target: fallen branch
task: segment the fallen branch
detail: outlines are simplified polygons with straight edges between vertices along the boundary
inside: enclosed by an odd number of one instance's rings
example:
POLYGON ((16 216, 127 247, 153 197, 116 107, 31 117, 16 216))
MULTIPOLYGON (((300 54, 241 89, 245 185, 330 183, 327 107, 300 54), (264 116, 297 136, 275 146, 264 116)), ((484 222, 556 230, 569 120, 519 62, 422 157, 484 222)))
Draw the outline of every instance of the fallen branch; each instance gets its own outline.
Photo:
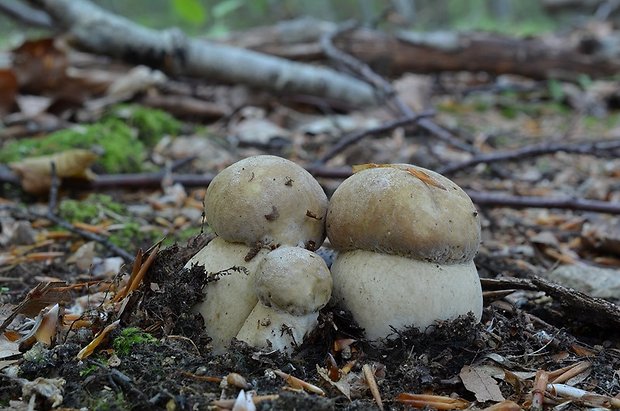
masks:
POLYGON ((369 136, 381 135, 400 127, 404 127, 419 124, 425 119, 434 114, 433 112, 425 112, 417 114, 413 113, 412 115, 403 117, 383 124, 373 128, 354 131, 342 136, 337 143, 330 148, 316 163, 318 165, 325 163, 350 146, 369 136))
POLYGON ((563 313, 573 318, 577 318, 610 330, 619 329, 620 325, 620 307, 608 301, 585 294, 552 282, 537 276, 532 276, 532 278, 517 278, 481 279, 483 290, 518 289, 536 291, 542 291, 553 298, 557 300, 564 309, 563 313))
POLYGON ((438 170, 439 174, 452 174, 463 169, 473 167, 482 163, 487 164, 512 160, 516 160, 560 152, 575 154, 610 155, 619 156, 613 152, 620 149, 620 140, 608 140, 591 142, 569 143, 546 143, 522 147, 514 150, 475 155, 469 160, 459 163, 448 165, 438 170))
POLYGON ((482 206, 519 208, 552 208, 565 209, 577 211, 587 211, 614 214, 620 214, 620 203, 616 203, 596 200, 581 199, 570 197, 548 197, 518 196, 469 190, 465 190, 475 204, 482 206))
POLYGON ((52 21, 49 15, 41 11, 33 9, 15 0, 9 0, 0 2, 0 12, 5 14, 20 23, 31 26, 48 29, 53 28, 52 21))
POLYGON ((178 29, 160 31, 149 29, 122 17, 112 14, 86 0, 30 0, 49 14, 57 25, 71 34, 74 42, 80 47, 90 51, 161 69, 167 73, 200 77, 204 79, 240 83, 277 92, 308 94, 344 101, 353 106, 371 105, 376 102, 372 89, 366 83, 326 68, 295 62, 249 50, 188 38, 178 29))
MULTIPOLYGON (((538 208, 553 209, 553 208, 604 213, 616 215, 620 214, 620 203, 567 197, 548 197, 518 196, 465 189, 473 202, 479 206, 519 208, 538 208)), ((187 187, 207 187, 215 176, 211 174, 167 174, 158 172, 154 173, 122 174, 118 175, 100 175, 90 181, 81 179, 63 179, 62 186, 66 188, 96 191, 114 189, 154 188, 160 188, 164 178, 171 184, 177 183, 187 187)), ((307 168, 310 173, 319 178, 336 179, 340 180, 348 178, 352 173, 350 167, 333 168, 314 165, 307 168)), ((90 233, 83 234, 69 223, 58 219, 55 223, 81 235, 95 235, 90 233)), ((16 181, 11 174, 0 175, 0 182, 12 183, 16 181)), ((48 218, 41 213, 40 218, 48 218)), ((101 241, 94 238, 90 238, 95 241, 101 241)), ((130 257, 129 262, 134 258, 130 257)))
MULTIPOLYGON (((352 31, 356 26, 352 23, 346 23, 339 29, 327 33, 321 37, 321 45, 326 55, 332 60, 343 66, 348 70, 356 74, 373 87, 378 99, 394 109, 405 119, 410 119, 418 116, 398 95, 391 83, 377 73, 368 65, 353 56, 342 51, 335 47, 333 43, 335 37, 352 31)), ((427 118, 421 118, 416 123, 420 127, 445 142, 464 151, 472 153, 476 153, 476 149, 471 146, 460 141, 451 132, 435 123, 431 120, 427 118)), ((325 162, 347 146, 352 143, 347 142, 343 144, 339 144, 318 162, 325 162)))
MULTIPOLYGON (((552 78, 575 80, 584 74, 594 78, 612 76, 620 70, 620 65, 613 44, 618 42, 617 36, 611 35, 602 37, 592 33, 581 33, 582 41, 566 41, 566 35, 522 38, 516 38, 490 33, 422 32, 403 31, 391 34, 364 28, 343 33, 335 43, 339 49, 368 64, 381 68, 384 75, 397 76, 407 72, 422 73, 438 73, 448 71, 461 71, 484 72, 495 74, 515 74, 536 79, 548 79, 552 78)), ((320 47, 320 37, 334 28, 324 21, 306 21, 283 22, 275 26, 258 28, 236 34, 232 41, 236 44, 243 44, 256 50, 287 58, 306 61, 326 58, 325 50, 320 47)))

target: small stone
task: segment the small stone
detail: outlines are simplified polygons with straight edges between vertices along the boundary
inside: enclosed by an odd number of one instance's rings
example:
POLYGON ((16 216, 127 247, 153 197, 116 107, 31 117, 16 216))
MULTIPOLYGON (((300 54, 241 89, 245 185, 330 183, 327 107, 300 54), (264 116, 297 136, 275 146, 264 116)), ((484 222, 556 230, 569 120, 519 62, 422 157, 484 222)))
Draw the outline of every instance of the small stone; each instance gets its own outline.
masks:
POLYGON ((620 300, 620 270, 616 269, 604 268, 580 264, 564 265, 553 270, 547 277, 549 279, 562 285, 582 292, 594 297, 620 300))

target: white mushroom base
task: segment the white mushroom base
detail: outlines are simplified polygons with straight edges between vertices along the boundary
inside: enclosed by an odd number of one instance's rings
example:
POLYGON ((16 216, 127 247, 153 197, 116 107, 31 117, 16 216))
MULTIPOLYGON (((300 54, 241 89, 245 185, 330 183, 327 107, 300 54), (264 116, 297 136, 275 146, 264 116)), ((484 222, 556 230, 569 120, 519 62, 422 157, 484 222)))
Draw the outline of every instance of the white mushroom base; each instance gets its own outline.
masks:
POLYGON ((423 331, 437 320, 448 320, 472 312, 477 320, 481 319, 482 309, 482 293, 480 281, 473 261, 459 264, 443 265, 401 257, 360 250, 355 250, 339 254, 332 266, 333 288, 332 301, 349 310, 359 325, 365 329, 367 337, 372 340, 386 337, 393 332, 390 326, 398 330, 408 326, 414 326, 423 331))
POLYGON ((221 352, 229 345, 231 340, 241 328, 244 322, 258 301, 254 291, 254 283, 253 276, 259 263, 267 253, 267 250, 261 250, 250 262, 245 262, 245 257, 252 249, 246 245, 228 242, 217 236, 193 257, 184 267, 189 268, 195 264, 203 266, 207 273, 216 273, 228 270, 225 274, 219 274, 219 280, 206 284, 204 301, 195 307, 195 311, 199 312, 203 317, 207 334, 212 338, 212 344, 215 352, 221 352), (230 270, 234 267, 238 267, 242 270, 230 270))
POLYGON ((266 306, 259 301, 252 311, 237 335, 237 339, 255 347, 268 348, 288 353, 292 353, 296 347, 302 343, 306 334, 316 327, 318 320, 318 312, 298 316, 266 306))

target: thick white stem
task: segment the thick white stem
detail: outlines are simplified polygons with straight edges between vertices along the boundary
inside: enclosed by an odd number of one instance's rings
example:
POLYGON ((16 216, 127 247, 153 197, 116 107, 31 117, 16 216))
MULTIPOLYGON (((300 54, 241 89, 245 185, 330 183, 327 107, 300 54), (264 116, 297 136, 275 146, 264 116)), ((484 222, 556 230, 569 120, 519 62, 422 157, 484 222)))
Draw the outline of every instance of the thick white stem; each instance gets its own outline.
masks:
POLYGON ((248 262, 244 259, 252 249, 242 244, 230 243, 218 237, 213 240, 199 252, 186 264, 186 268, 196 265, 204 266, 207 275, 214 276, 218 279, 208 283, 205 288, 205 300, 194 309, 203 316, 207 334, 212 338, 212 342, 215 352, 221 352, 229 345, 230 341, 237 333, 258 300, 254 292, 253 277, 257 266, 267 252, 266 250, 260 250, 257 255, 248 262))
POLYGON ((372 340, 386 337, 392 333, 391 326, 398 330, 408 326, 415 326, 423 331, 437 320, 448 320, 472 312, 476 319, 480 320, 482 312, 482 293, 480 281, 473 261, 456 264, 439 264, 367 251, 357 250, 339 254, 332 266, 333 289, 332 300, 350 311, 361 327, 365 328, 367 337, 372 340))

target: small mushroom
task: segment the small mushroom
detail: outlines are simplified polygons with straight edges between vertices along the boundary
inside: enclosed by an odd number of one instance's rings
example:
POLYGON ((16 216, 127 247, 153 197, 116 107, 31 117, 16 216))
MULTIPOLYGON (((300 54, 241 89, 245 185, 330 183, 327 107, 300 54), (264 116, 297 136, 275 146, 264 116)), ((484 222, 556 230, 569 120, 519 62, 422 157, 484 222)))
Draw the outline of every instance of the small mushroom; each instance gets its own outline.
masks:
POLYGON ((260 244, 267 246, 289 245, 302 247, 315 250, 322 244, 325 237, 325 216, 328 202, 324 191, 312 175, 298 165, 286 159, 269 155, 261 155, 244 159, 228 167, 217 175, 208 187, 205 199, 206 220, 217 235, 230 242, 243 243, 251 247, 260 244))
POLYGON ((452 319, 470 312, 479 320, 482 312, 482 297, 480 281, 473 260, 480 244, 480 225, 477 211, 466 193, 450 180, 432 171, 406 164, 397 164, 363 169, 341 183, 331 198, 327 219, 327 233, 331 244, 339 253, 331 267, 334 284, 333 301, 349 310, 371 340, 387 337, 395 329, 413 326, 423 330, 438 320, 452 319))
POLYGON ((212 340, 214 351, 222 351, 237 334, 258 300, 253 290, 253 274, 264 255, 271 249, 281 245, 302 246, 311 249, 319 248, 325 237, 324 223, 327 209, 327 198, 320 185, 310 174, 297 164, 279 157, 264 155, 247 158, 231 165, 218 174, 207 189, 205 200, 206 221, 218 236, 188 262, 186 268, 196 265, 204 266, 205 271, 215 279, 205 286, 205 300, 195 308, 204 318, 206 330, 212 340))
POLYGON ((302 342, 304 338, 317 324, 318 312, 330 299, 332 287, 332 278, 324 260, 314 252, 297 247, 289 247, 285 246, 277 249, 266 255, 259 265, 254 278, 254 286, 259 300, 237 335, 237 339, 256 347, 267 348, 290 353, 302 342))

